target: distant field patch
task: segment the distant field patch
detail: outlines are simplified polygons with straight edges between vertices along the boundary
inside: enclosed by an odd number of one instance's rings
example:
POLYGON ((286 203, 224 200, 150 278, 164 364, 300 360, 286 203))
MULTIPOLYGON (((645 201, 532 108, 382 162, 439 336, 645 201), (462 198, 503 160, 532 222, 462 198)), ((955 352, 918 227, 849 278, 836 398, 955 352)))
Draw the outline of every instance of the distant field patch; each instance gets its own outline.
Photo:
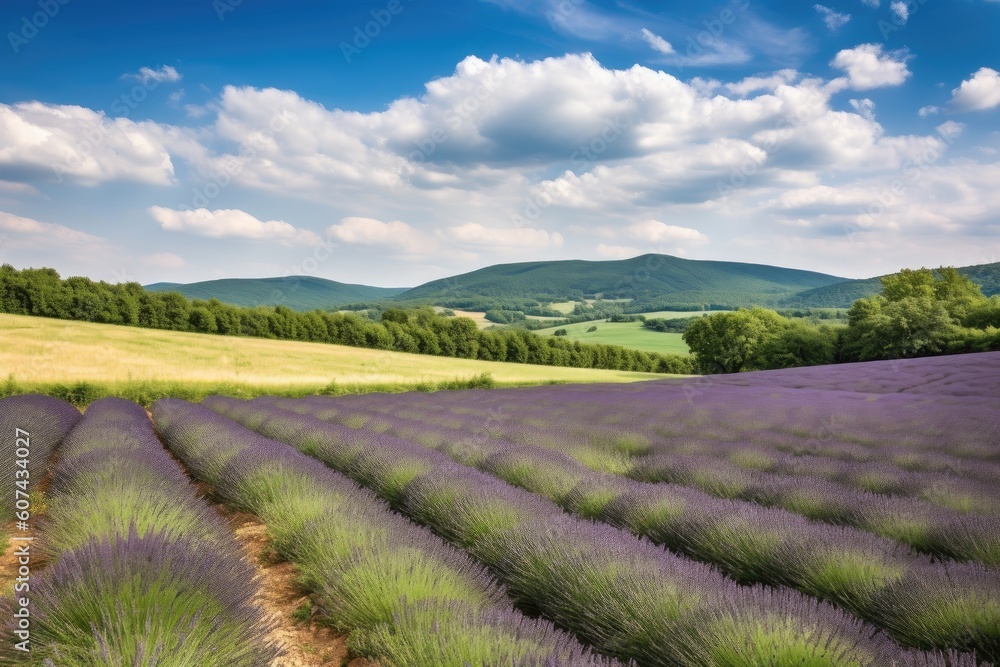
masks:
POLYGON ((674 319, 691 317, 723 312, 732 312, 727 310, 722 310, 700 311, 659 311, 639 313, 648 319, 674 319))
POLYGON ((535 331, 542 336, 553 335, 556 330, 566 329, 568 339, 589 343, 597 343, 615 345, 651 352, 682 354, 689 354, 690 350, 682 339, 681 334, 659 332, 643 328, 641 322, 612 323, 603 321, 590 321, 575 324, 552 327, 535 331), (596 331, 587 331, 596 326, 596 331))
POLYGON ((549 309, 565 314, 571 314, 578 303, 579 302, 571 301, 561 302, 553 303, 548 306, 549 309))
POLYGON ((480 329, 484 329, 495 324, 486 319, 484 312, 457 310, 452 309, 456 317, 465 317, 471 319, 476 322, 477 327, 480 329))

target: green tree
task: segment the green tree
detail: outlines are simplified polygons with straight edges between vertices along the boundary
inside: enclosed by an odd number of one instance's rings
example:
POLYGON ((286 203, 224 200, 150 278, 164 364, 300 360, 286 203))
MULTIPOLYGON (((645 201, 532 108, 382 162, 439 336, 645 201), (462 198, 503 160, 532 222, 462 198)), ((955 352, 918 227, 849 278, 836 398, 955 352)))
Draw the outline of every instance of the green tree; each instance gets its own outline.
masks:
POLYGON ((989 327, 993 327, 1000 328, 1000 295, 996 295, 988 299, 985 299, 971 306, 962 321, 963 326, 980 329, 985 329, 989 327))
POLYGON ((759 368, 760 355, 764 346, 782 330, 787 321, 773 311, 761 308, 751 308, 716 314, 702 318, 692 323, 682 337, 695 355, 699 369, 706 373, 732 373, 759 368))
POLYGON ((759 364, 761 368, 772 369, 829 364, 834 362, 837 337, 836 331, 829 326, 817 327, 800 320, 792 320, 773 337, 766 341, 761 347, 759 364))
POLYGON ((840 336, 838 358, 845 361, 863 361, 927 356, 978 349, 985 337, 967 330, 961 325, 973 313, 980 314, 980 307, 988 313, 988 301, 975 283, 952 268, 941 267, 936 274, 929 269, 907 270, 882 278, 882 294, 856 301, 848 311, 848 327, 840 336))
POLYGON ((206 306, 199 305, 192 308, 189 315, 189 326, 191 331, 203 333, 216 333, 218 329, 216 318, 212 311, 206 306))

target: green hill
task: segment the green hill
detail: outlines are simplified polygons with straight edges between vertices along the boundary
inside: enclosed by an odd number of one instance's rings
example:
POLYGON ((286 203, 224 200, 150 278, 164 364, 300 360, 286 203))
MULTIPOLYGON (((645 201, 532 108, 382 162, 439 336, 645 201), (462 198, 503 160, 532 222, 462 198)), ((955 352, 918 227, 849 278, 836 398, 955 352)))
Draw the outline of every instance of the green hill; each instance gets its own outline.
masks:
POLYGON ((352 303, 373 301, 391 298, 405 292, 407 288, 383 288, 342 283, 315 277, 301 276, 254 279, 222 279, 188 284, 166 283, 157 283, 145 286, 147 290, 161 292, 176 291, 191 299, 217 299, 222 302, 245 307, 283 305, 294 310, 306 311, 316 309, 326 310, 352 303))
MULTIPOLYGON (((826 307, 847 308, 858 299, 868 297, 881 292, 880 277, 859 280, 848 280, 843 282, 804 291, 786 299, 780 305, 784 307, 798 308, 809 307, 826 307)), ((1000 262, 996 263, 957 268, 959 273, 968 276, 971 280, 979 285, 986 296, 1000 295, 1000 262)))
POLYGON ((774 305, 799 292, 840 283, 847 279, 814 272, 755 264, 713 261, 687 260, 671 256, 649 254, 626 260, 610 261, 565 260, 496 265, 446 279, 434 281, 400 294, 393 301, 459 305, 470 300, 517 300, 560 301, 590 298, 598 295, 606 299, 633 299, 630 310, 641 305, 654 310, 681 304, 714 304, 723 306, 774 305))

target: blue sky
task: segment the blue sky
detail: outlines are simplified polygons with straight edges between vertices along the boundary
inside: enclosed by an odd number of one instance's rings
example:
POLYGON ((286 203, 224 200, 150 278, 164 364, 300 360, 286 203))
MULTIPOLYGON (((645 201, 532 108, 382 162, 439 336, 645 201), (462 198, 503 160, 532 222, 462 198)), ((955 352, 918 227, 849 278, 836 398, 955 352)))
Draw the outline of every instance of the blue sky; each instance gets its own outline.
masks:
POLYGON ((158 3, 9 0, 0 14, 0 261, 108 280, 178 281, 299 274, 385 286, 406 286, 495 263, 560 258, 611 259, 657 251, 692 258, 761 262, 860 278, 915 266, 964 265, 1000 261, 1000 0, 843 0, 814 4, 735 0, 714 3, 473 0, 439 3, 399 0, 351 3, 205 0, 158 3))

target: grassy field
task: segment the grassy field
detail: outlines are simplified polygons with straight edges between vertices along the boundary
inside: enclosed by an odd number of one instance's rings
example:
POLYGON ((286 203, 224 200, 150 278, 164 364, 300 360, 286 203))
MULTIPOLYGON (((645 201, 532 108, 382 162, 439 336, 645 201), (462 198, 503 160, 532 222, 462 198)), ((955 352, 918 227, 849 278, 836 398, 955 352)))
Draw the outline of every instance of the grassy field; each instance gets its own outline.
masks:
POLYGON ((481 312, 458 310, 453 310, 456 317, 463 317, 471 319, 474 321, 479 329, 484 329, 490 326, 494 326, 496 323, 491 322, 485 318, 485 312, 481 312))
POLYGON ((488 362, 382 351, 324 344, 183 333, 0 314, 0 378, 24 388, 84 382, 113 386, 142 385, 158 388, 224 385, 254 393, 277 391, 315 392, 331 385, 357 387, 437 386, 489 374, 500 385, 576 382, 627 382, 664 377, 651 374, 488 362))
POLYGON ((540 336, 552 335, 557 329, 567 329, 567 339, 590 343, 599 343, 615 345, 652 352, 683 354, 689 354, 689 349, 682 339, 680 334, 658 332, 644 328, 640 322, 622 323, 611 323, 603 321, 592 321, 548 328, 536 331, 540 336), (596 331, 590 333, 586 330, 594 326, 598 327, 596 331))

